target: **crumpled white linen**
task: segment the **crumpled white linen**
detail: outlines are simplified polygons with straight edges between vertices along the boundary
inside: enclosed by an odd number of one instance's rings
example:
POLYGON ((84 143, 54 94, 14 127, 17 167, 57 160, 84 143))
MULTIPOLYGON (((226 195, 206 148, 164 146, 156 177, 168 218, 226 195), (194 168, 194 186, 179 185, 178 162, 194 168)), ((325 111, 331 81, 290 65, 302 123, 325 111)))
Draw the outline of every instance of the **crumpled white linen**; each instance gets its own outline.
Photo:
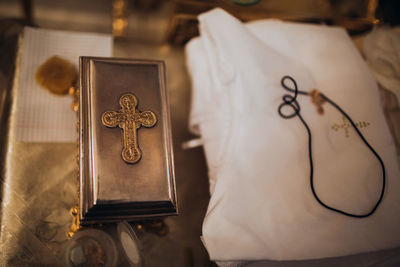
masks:
MULTIPOLYGON (((400 246, 400 179, 393 141, 388 129, 380 104, 376 82, 346 32, 341 28, 300 24, 266 20, 245 24, 220 9, 215 9, 199 16, 200 37, 190 41, 186 47, 187 64, 192 78, 192 102, 190 120, 190 130, 201 135, 209 170, 211 198, 203 224, 203 241, 212 260, 296 260, 340 256, 400 246), (365 219, 350 218, 323 208, 313 197, 310 187, 309 177, 308 142, 306 130, 297 117, 287 121, 278 115, 277 109, 282 100, 282 95, 288 93, 279 85, 283 75, 290 75, 296 80, 300 90, 318 89, 339 104, 356 121, 365 121, 371 124, 360 130, 383 159, 386 170, 386 184, 385 195, 381 204, 373 215, 365 219)), ((314 175, 316 192, 325 203, 348 212, 359 214, 368 212, 377 200, 381 189, 382 175, 379 163, 351 128, 347 138, 343 129, 333 130, 332 125, 342 123, 342 116, 328 104, 324 105, 325 115, 318 115, 308 97, 298 96, 302 115, 309 125, 313 136, 314 175)))
POLYGON ((367 62, 379 83, 383 84, 383 87, 393 92, 400 103, 400 27, 393 28, 385 27, 375 27, 373 31, 366 36, 363 43, 363 51, 366 57, 367 62))

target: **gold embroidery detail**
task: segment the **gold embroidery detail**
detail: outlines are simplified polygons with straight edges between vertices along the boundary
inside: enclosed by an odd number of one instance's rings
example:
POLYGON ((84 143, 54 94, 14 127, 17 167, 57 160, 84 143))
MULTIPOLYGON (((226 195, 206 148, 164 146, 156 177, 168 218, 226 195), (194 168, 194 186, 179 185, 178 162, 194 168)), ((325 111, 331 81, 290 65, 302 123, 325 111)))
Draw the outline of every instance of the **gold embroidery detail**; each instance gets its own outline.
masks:
POLYGON ((127 93, 122 95, 119 101, 119 103, 122 109, 119 111, 107 111, 103 113, 102 117, 102 121, 103 125, 110 127, 114 127, 119 126, 123 130, 124 146, 122 152, 122 157, 125 162, 130 163, 135 163, 139 161, 141 157, 141 152, 138 145, 137 138, 137 130, 142 126, 150 128, 156 124, 157 120, 156 115, 151 111, 146 111, 140 112, 137 108, 137 99, 132 93, 127 93))
MULTIPOLYGON (((340 124, 334 123, 331 127, 333 130, 338 131, 342 128, 343 130, 344 128, 345 135, 348 139, 349 135, 349 130, 351 127, 351 125, 349 121, 343 116, 342 119, 342 124, 340 124)), ((370 125, 370 123, 365 121, 360 121, 355 123, 355 125, 359 128, 365 128, 370 125)))

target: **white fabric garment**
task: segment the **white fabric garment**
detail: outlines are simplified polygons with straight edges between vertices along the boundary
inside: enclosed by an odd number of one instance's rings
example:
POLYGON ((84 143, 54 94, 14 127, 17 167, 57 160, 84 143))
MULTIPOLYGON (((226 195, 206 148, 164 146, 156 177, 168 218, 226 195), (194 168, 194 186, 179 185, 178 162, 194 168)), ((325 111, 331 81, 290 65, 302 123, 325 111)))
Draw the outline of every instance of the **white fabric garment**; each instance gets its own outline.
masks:
POLYGON ((379 28, 374 28, 372 32, 365 37, 363 45, 363 51, 366 57, 367 62, 378 81, 387 89, 393 92, 400 103, 400 27, 395 28, 381 27, 379 28))
MULTIPOLYGON (((200 134, 203 141, 209 172, 211 198, 203 226, 203 240, 212 260, 256 260, 261 259, 286 260, 331 257, 395 247, 400 245, 400 180, 394 145, 382 112, 376 82, 343 28, 307 25, 269 20, 255 22, 245 25, 221 9, 215 9, 199 16, 200 37, 193 40, 186 46, 187 62, 192 78, 193 87, 190 129, 195 133, 200 134), (341 106, 356 122, 364 121, 370 124, 360 130, 383 159, 386 169, 386 190, 382 203, 371 217, 364 219, 350 218, 326 209, 316 202, 310 188, 307 132, 297 117, 286 121, 276 113, 283 95, 289 93, 279 84, 283 75, 290 75, 296 80, 300 90, 318 89, 341 106)), ((382 172, 377 160, 351 128, 347 138, 343 129, 335 131, 331 126, 342 123, 342 115, 328 104, 324 105, 325 115, 318 115, 308 96, 298 96, 302 115, 309 125, 313 136, 313 148, 315 189, 321 200, 334 207, 356 214, 366 213, 373 207, 379 197, 382 181, 382 172)))

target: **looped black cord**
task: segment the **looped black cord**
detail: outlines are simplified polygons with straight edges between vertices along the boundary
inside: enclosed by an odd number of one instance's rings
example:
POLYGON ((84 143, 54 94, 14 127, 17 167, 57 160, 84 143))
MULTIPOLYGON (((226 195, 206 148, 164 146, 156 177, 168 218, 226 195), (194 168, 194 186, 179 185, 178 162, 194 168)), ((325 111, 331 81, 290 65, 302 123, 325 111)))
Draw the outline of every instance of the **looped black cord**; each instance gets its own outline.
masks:
POLYGON ((311 190, 315 198, 319 204, 328 209, 350 217, 360 218, 364 218, 372 215, 380 204, 382 200, 384 195, 386 179, 385 176, 385 169, 384 164, 381 158, 368 142, 366 140, 349 115, 334 102, 324 95, 325 94, 320 93, 320 97, 337 109, 350 123, 356 132, 364 143, 375 156, 378 160, 382 168, 382 187, 379 199, 374 206, 368 213, 359 215, 350 213, 331 207, 320 200, 315 190, 314 186, 312 150, 312 137, 310 129, 308 125, 303 118, 300 113, 300 106, 297 101, 297 95, 311 95, 307 92, 298 90, 297 84, 293 78, 289 76, 284 76, 281 80, 281 84, 283 88, 290 92, 294 93, 294 95, 285 94, 282 98, 283 102, 279 105, 278 110, 279 115, 283 118, 288 119, 292 118, 297 116, 306 128, 308 135, 308 149, 309 153, 310 175, 310 182, 311 190), (282 109, 286 107, 290 107, 294 112, 287 114, 285 114, 282 109), (293 83, 294 88, 289 87, 284 81, 289 80, 293 83))

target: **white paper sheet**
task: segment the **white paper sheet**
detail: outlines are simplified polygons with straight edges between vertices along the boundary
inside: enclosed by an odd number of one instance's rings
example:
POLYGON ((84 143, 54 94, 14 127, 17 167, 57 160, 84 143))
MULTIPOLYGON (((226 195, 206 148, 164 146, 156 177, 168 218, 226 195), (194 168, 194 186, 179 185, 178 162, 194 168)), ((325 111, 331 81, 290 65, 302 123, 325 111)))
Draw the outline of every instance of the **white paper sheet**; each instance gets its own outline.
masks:
POLYGON ((83 33, 41 29, 28 27, 24 28, 21 56, 19 64, 20 70, 18 79, 16 109, 15 110, 17 114, 16 127, 16 140, 24 142, 76 142, 77 138, 76 122, 77 118, 77 114, 73 111, 71 107, 73 99, 70 95, 62 96, 55 95, 44 89, 35 81, 35 74, 39 66, 52 56, 57 55, 70 61, 75 65, 78 72, 78 66, 79 56, 95 56, 108 57, 112 55, 112 36, 103 34, 83 33))

